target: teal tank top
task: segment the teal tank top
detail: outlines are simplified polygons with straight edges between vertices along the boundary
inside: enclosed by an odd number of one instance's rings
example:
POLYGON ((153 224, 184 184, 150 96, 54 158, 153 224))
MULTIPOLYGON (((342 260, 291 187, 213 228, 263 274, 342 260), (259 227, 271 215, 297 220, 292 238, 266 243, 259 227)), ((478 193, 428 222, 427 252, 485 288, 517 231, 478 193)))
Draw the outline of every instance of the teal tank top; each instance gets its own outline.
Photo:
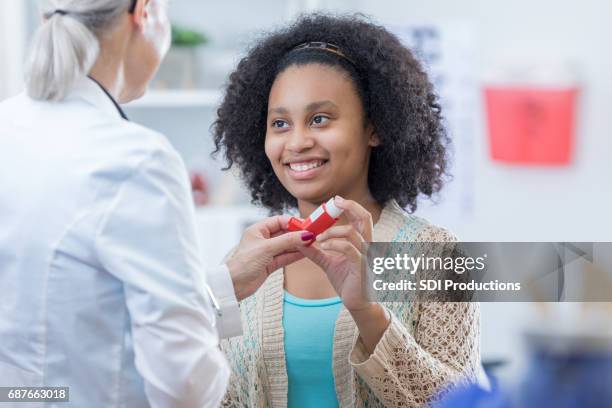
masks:
POLYGON ((285 353, 288 381, 288 408, 319 408, 338 407, 332 368, 333 342, 335 323, 342 305, 340 297, 312 300, 298 298, 285 291, 283 306, 283 318, 285 353))

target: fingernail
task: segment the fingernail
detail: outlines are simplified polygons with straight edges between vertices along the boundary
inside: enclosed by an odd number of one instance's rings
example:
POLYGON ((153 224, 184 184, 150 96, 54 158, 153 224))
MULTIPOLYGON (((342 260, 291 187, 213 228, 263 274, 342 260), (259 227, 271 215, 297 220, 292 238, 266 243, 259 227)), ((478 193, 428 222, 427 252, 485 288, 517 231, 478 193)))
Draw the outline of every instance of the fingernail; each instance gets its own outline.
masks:
POLYGON ((315 237, 314 233, 310 232, 303 232, 301 236, 302 241, 310 241, 315 237))
POLYGON ((337 195, 336 197, 335 195, 335 202, 339 204, 341 204, 345 201, 344 200, 341 196, 337 195))

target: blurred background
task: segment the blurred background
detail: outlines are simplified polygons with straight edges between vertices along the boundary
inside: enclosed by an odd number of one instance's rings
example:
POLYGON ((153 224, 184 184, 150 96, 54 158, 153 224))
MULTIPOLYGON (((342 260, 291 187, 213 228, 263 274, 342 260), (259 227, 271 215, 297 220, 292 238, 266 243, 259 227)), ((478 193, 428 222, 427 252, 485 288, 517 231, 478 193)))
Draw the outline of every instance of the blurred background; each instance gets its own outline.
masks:
MULTIPOLYGON (((601 0, 524 0, 506 1, 462 0, 395 1, 385 0, 290 0, 230 1, 170 0, 170 12, 174 28, 174 44, 149 93, 141 100, 125 106, 130 119, 165 133, 182 155, 192 176, 203 246, 208 262, 216 264, 237 240, 243 227, 265 214, 249 204, 249 197, 234 173, 220 171, 224 163, 209 156, 213 148, 210 129, 228 74, 257 36, 293 20, 298 14, 320 10, 345 13, 361 12, 396 33, 423 61, 441 98, 447 127, 453 142, 453 179, 433 202, 422 200, 416 214, 446 227, 466 241, 612 241, 612 183, 612 116, 609 109, 612 98, 612 59, 607 39, 612 38, 612 2, 601 0)), ((522 334, 526 326, 546 312, 549 319, 580 319, 581 304, 562 304, 537 307, 526 303, 483 303, 482 346, 483 362, 508 383, 520 378, 527 355, 522 334)), ((36 0, 1 0, 0 5, 0 100, 22 91, 23 61, 28 40, 41 20, 36 0)))

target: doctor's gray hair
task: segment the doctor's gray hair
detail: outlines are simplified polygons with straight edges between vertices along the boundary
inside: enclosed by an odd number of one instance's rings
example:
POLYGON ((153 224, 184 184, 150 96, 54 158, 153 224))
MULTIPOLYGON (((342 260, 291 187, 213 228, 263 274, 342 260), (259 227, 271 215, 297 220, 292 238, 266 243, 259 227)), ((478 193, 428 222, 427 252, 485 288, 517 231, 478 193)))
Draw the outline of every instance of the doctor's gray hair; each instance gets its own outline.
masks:
POLYGON ((42 8, 45 21, 34 35, 26 64, 26 87, 28 95, 33 99, 57 101, 63 99, 79 79, 89 74, 100 52, 99 39, 121 14, 128 11, 131 4, 131 0, 46 0, 42 8))

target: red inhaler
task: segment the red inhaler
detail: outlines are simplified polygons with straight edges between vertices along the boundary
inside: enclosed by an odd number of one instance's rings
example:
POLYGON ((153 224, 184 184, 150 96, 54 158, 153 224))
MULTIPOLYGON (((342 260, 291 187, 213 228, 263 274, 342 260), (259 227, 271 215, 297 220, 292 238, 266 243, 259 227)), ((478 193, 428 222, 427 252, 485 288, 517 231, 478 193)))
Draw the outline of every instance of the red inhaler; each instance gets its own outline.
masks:
POLYGON ((289 220, 288 227, 288 231, 298 231, 305 230, 311 232, 316 236, 320 234, 332 226, 339 218, 343 211, 335 205, 334 198, 332 198, 320 206, 305 220, 293 217, 289 220))

